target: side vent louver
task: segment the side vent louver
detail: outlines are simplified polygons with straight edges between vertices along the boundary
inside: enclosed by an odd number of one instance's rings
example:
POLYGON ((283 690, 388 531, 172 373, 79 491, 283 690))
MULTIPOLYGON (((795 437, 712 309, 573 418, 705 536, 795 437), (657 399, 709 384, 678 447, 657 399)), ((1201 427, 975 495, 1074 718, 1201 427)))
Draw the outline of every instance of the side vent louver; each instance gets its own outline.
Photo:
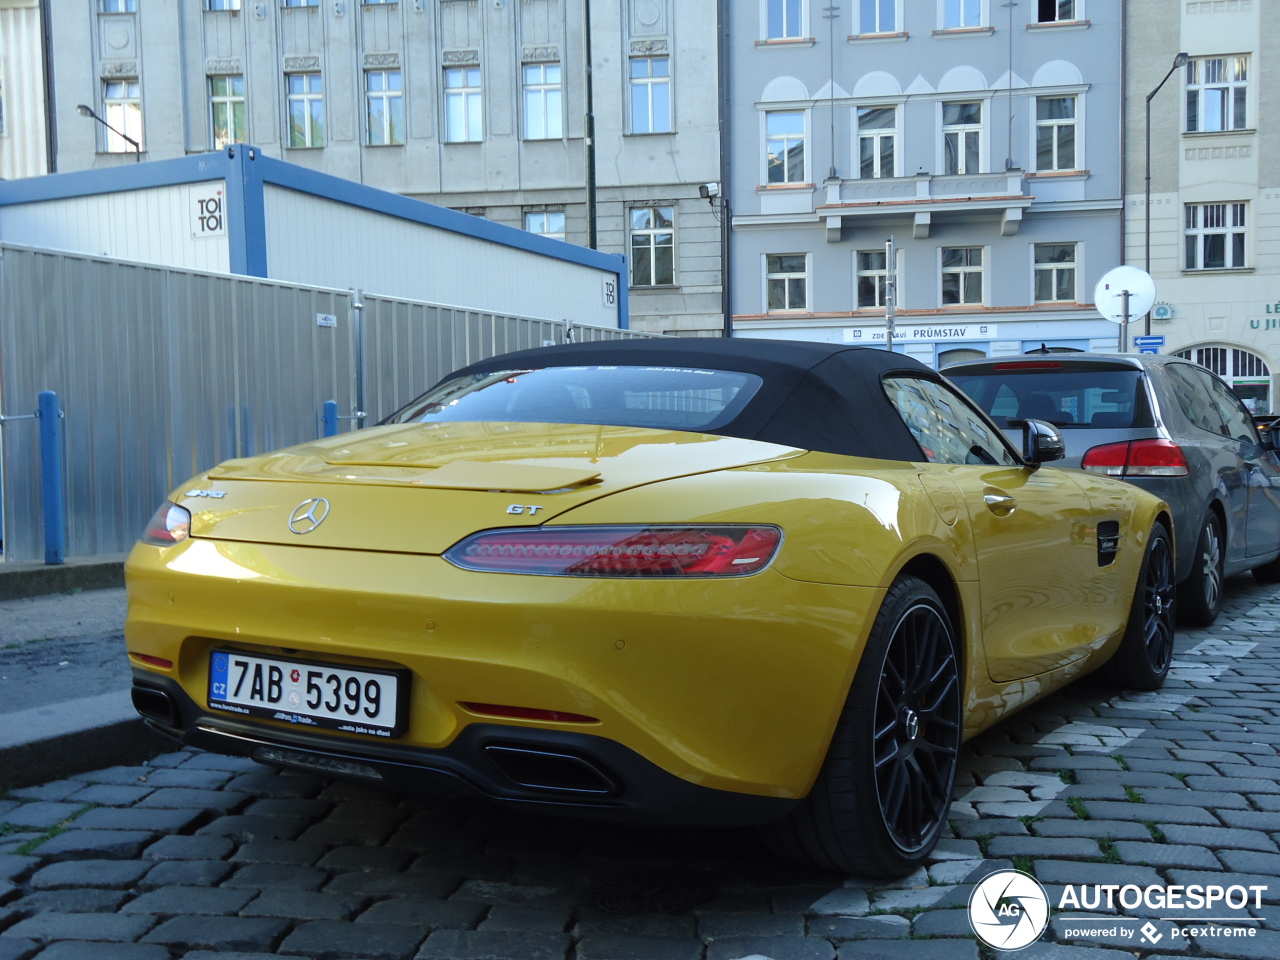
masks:
POLYGON ((1111 520, 1098 523, 1097 535, 1098 566, 1103 567, 1109 566, 1115 559, 1119 548, 1120 538, 1119 525, 1118 521, 1111 520))

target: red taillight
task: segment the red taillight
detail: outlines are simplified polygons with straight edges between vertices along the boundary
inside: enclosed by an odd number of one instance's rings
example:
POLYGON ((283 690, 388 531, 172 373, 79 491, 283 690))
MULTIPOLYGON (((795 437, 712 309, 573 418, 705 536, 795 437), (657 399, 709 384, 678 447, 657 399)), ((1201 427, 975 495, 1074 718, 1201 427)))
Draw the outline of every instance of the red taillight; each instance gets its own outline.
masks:
POLYGON ((567 712, 512 706, 467 702, 460 702, 461 706, 473 713, 504 718, 534 720, 565 723, 596 723, 601 722, 596 718, 567 712))
POLYGON ((783 538, 777 527, 724 525, 712 527, 638 526, 574 526, 503 529, 478 533, 453 546, 443 556, 459 567, 479 571, 561 576, 620 578, 639 577, 708 577, 743 576, 763 570, 770 562, 783 538))
POLYGON ((997 363, 993 366, 995 371, 1026 370, 1039 370, 1062 369, 1063 363, 1051 361, 1012 361, 997 363))
POLYGON ((1178 477, 1188 475, 1188 466, 1184 454, 1176 444, 1164 439, 1149 439, 1122 442, 1096 446, 1087 451, 1082 459, 1082 469, 1120 478, 1147 477, 1178 477))
POLYGON ((131 653, 130 656, 142 663, 164 669, 172 669, 173 665, 172 661, 168 659, 143 654, 131 653))
POLYGON ((188 538, 190 531, 191 515, 188 509, 166 501, 156 512, 149 521, 141 539, 145 543, 163 546, 170 546, 188 538))

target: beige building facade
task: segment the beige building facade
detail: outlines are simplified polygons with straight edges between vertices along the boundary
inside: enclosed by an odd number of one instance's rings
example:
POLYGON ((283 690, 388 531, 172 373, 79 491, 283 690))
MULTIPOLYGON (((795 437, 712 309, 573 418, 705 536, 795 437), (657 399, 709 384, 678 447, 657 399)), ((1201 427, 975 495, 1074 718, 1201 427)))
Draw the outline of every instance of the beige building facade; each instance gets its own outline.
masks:
POLYGON ((0 179, 15 179, 48 173, 48 147, 46 121, 46 86, 42 50, 42 14, 40 0, 0 0, 0 179))

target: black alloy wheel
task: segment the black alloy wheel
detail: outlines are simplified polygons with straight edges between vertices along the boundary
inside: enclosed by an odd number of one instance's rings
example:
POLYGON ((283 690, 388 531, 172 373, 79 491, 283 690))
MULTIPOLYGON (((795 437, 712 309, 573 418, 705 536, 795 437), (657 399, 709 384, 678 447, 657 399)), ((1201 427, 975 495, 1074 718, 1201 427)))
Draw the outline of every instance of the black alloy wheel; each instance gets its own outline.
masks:
POLYGON ((874 770, 880 817, 891 839, 903 853, 916 853, 935 840, 942 819, 949 807, 961 736, 959 671, 949 625, 937 607, 925 601, 912 606, 898 622, 884 659, 874 721, 874 770))
POLYGON ((1215 621, 1221 606, 1223 595, 1225 556, 1225 543, 1222 526, 1215 511, 1209 510, 1196 545, 1192 570, 1179 589, 1179 618, 1185 624, 1195 626, 1209 626, 1215 621))
POLYGON ((1123 687, 1148 690, 1158 689, 1163 684, 1172 663, 1176 620, 1175 607, 1176 592, 1172 541, 1165 525, 1157 522, 1152 529, 1137 582, 1127 628, 1118 650, 1106 668, 1108 679, 1123 687))

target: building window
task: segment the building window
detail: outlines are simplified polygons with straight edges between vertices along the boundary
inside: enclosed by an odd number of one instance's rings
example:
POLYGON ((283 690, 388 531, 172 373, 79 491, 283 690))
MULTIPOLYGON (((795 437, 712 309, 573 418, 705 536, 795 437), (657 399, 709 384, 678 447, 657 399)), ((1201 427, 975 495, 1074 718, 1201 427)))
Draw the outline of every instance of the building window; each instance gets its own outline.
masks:
POLYGON ((206 9, 212 11, 239 11, 241 8, 240 0, 207 0, 207 5, 206 9))
POLYGON ((289 127, 289 146, 297 148, 324 146, 324 112, 322 75, 317 73, 286 74, 288 123, 289 127))
POLYGON ((136 12, 136 0, 99 0, 99 11, 102 13, 132 13, 136 12))
POLYGON ((400 70, 371 70, 365 72, 367 97, 367 141, 369 145, 404 145, 404 111, 402 75, 400 70))
POLYGON ((1072 21, 1077 19, 1077 0, 1039 0, 1038 11, 1038 22, 1045 23, 1072 21))
POLYGON ((883 250, 872 250, 855 252, 856 274, 856 303, 858 309, 881 307, 886 306, 887 262, 887 253, 883 250))
POLYGON ((1231 386, 1232 391, 1253 415, 1272 413, 1270 400, 1271 372, 1263 358, 1246 350, 1222 347, 1200 347, 1177 352, 1174 356, 1196 362, 1226 380, 1231 386))
POLYGON ((630 212, 632 277, 631 282, 633 287, 671 285, 675 283, 674 207, 633 207, 630 212))
POLYGON ((767 183, 806 183, 805 168, 805 116, 803 111, 772 111, 765 114, 767 183))
POLYGON ((1076 301, 1076 244, 1039 243, 1034 245, 1034 298, 1036 302, 1076 301))
POLYGON ((766 255, 767 312, 790 311, 804 311, 808 309, 807 286, 807 256, 803 254, 766 255))
POLYGON ((803 0, 767 0, 768 12, 767 35, 768 39, 794 39, 803 37, 803 0))
POLYGON ((209 77, 213 147, 219 150, 232 143, 244 143, 248 141, 244 77, 239 75, 209 77))
POLYGON ((959 304, 981 304, 983 300, 983 247, 962 247, 958 248, 941 248, 942 303, 946 305, 959 304))
POLYGON ((540 212, 526 212, 524 216, 524 227, 526 231, 543 236, 561 240, 565 240, 565 213, 560 211, 544 211, 540 212))
POLYGON ((133 79, 103 82, 103 112, 106 123, 115 129, 106 129, 106 152, 133 152, 135 147, 116 131, 120 132, 136 141, 139 145, 136 149, 142 150, 143 131, 139 80, 133 79))
POLYGON ((1076 155, 1076 97, 1036 97, 1037 116, 1036 125, 1036 170, 1041 171, 1073 170, 1077 168, 1076 155))
POLYGON ((896 10, 896 0, 861 0, 861 12, 859 26, 860 34, 891 33, 897 30, 896 10))
POLYGON ((481 69, 477 67, 453 67, 445 69, 446 128, 446 141, 451 142, 480 142, 483 138, 481 69))
POLYGON ((942 105, 943 117, 944 173, 948 175, 978 173, 981 166, 982 102, 946 102, 942 105))
POLYGON ((896 121, 897 111, 895 107, 858 108, 859 177, 865 179, 872 178, 893 177, 895 172, 896 121))
POLYGON ((943 13, 943 29, 954 29, 976 27, 982 26, 982 0, 944 0, 943 13))
POLYGON ((319 5, 319 0, 283 0, 282 5, 287 8, 316 7, 319 5))
POLYGON ((524 90, 524 139, 559 139, 563 137, 562 75, 560 63, 546 63, 542 64, 526 64, 523 68, 524 90))
POLYGON ((630 59, 631 125, 632 133, 638 134, 655 133, 668 133, 672 130, 669 57, 639 57, 630 59))
POLYGON ((1188 204, 1185 208, 1185 270, 1242 268, 1246 266, 1246 203, 1221 203, 1217 204, 1188 204))
POLYGON ((1187 132, 1212 132, 1247 128, 1247 84, 1248 58, 1243 56, 1192 59, 1187 62, 1186 125, 1187 132))

